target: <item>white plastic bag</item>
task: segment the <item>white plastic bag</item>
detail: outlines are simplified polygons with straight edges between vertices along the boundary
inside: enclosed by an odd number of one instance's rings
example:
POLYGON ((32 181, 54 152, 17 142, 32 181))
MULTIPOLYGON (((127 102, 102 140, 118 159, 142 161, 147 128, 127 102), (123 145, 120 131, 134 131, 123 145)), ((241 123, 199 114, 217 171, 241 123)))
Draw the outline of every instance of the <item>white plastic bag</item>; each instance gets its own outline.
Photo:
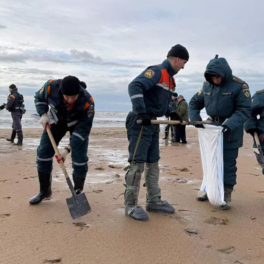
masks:
POLYGON ((200 149, 202 162, 203 172, 203 179, 202 184, 200 190, 202 192, 206 192, 209 200, 212 205, 216 206, 220 206, 225 204, 224 198, 223 169, 223 135, 221 126, 204 125, 205 129, 200 128, 198 131, 200 149))

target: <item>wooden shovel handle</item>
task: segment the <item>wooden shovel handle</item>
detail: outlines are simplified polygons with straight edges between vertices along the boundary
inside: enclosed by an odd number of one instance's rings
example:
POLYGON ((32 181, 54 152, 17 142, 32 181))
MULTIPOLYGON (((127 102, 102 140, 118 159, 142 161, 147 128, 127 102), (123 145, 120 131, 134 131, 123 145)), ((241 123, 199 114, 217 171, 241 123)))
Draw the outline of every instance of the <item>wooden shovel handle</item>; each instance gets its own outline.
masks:
POLYGON ((261 145, 260 144, 260 143, 257 132, 254 132, 254 138, 256 142, 257 146, 261 145))
MULTIPOLYGON (((60 156, 60 153, 57 147, 57 145, 52 134, 49 126, 47 124, 46 126, 46 130, 47 132, 53 147, 56 155, 59 156, 60 156)), ((62 169, 66 179, 70 177, 69 176, 66 170, 66 168, 62 160, 61 159, 59 163, 62 169)))

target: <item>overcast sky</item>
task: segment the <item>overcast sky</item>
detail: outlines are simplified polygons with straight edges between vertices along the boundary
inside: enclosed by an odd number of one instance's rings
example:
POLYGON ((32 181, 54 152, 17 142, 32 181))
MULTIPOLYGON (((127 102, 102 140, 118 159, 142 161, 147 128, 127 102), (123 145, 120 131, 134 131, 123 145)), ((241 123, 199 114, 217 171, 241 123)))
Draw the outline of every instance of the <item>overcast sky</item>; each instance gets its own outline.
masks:
POLYGON ((223 0, 219 1, 209 0, 174 0, 166 1, 154 0, 150 1, 134 0, 52 0, 0 0, 0 104, 5 101, 8 94, 8 87, 11 83, 15 83, 26 100, 27 109, 34 109, 33 102, 34 93, 49 79, 55 79, 62 78, 68 75, 74 75, 87 83, 87 89, 94 97, 97 110, 116 111, 128 111, 132 108, 127 89, 129 82, 150 65, 161 63, 166 57, 168 50, 175 44, 182 44, 189 50, 190 59, 185 68, 175 75, 178 93, 184 95, 188 102, 193 94, 201 89, 204 79, 203 74, 207 64, 216 54, 227 59, 235 75, 247 82, 252 93, 264 88, 264 1, 258 0, 223 0))

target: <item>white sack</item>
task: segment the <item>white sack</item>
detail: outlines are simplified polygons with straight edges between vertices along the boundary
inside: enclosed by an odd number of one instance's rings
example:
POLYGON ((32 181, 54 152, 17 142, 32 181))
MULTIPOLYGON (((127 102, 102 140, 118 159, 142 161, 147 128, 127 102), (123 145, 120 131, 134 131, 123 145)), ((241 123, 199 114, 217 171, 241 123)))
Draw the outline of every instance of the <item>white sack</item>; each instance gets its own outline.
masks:
POLYGON ((200 149, 202 162, 203 172, 203 181, 200 190, 202 192, 206 192, 209 200, 212 205, 216 206, 220 206, 225 204, 224 199, 223 168, 223 135, 221 126, 204 125, 205 129, 199 128, 198 131, 200 149))

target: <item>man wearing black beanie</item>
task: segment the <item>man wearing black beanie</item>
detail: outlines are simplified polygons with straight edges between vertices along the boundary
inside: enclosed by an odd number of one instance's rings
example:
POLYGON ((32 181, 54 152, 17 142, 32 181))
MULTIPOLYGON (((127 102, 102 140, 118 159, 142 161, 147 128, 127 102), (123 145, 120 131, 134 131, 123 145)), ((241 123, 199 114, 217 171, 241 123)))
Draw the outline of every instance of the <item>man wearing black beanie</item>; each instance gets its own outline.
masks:
POLYGON ((132 105, 132 111, 128 114, 126 122, 127 134, 129 142, 129 156, 128 160, 131 165, 125 177, 126 182, 125 199, 125 214, 130 217, 136 220, 145 221, 149 219, 148 215, 142 207, 137 204, 139 192, 141 176, 145 168, 145 184, 147 188, 146 211, 152 212, 173 214, 175 210, 168 202, 161 200, 161 191, 159 187, 159 167, 158 163, 159 159, 159 125, 151 125, 151 120, 166 115, 170 115, 169 105, 171 97, 175 90, 175 82, 173 76, 183 69, 185 64, 189 59, 189 55, 187 49, 181 45, 177 44, 168 52, 167 59, 162 62, 162 64, 149 67, 145 70, 129 84, 128 90, 132 105), (142 124, 137 124, 138 119, 142 119, 142 124))
POLYGON ((40 187, 40 192, 28 202, 33 205, 40 203, 42 200, 51 196, 51 184, 52 162, 54 154, 54 150, 52 146, 46 130, 46 125, 50 126, 51 132, 58 145, 68 130, 70 133, 70 143, 61 152, 60 157, 57 157, 58 163, 61 159, 64 163, 67 155, 71 152, 73 173, 74 189, 77 195, 82 192, 88 168, 87 164, 88 160, 87 154, 90 130, 91 130, 94 116, 94 100, 87 90, 83 87, 85 83, 80 81, 76 76, 68 76, 63 79, 47 81, 41 89, 35 94, 35 104, 37 112, 41 116, 40 121, 44 129, 41 139, 40 144, 37 149, 37 165, 40 187))

